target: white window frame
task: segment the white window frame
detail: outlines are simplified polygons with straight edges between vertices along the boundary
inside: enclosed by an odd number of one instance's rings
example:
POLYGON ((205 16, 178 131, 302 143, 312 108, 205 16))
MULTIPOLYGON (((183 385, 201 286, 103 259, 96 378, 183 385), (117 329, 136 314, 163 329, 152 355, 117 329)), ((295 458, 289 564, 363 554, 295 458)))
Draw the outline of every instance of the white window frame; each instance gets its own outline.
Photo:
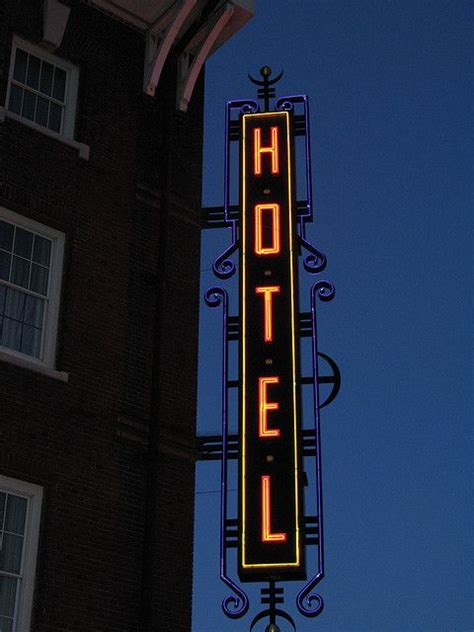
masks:
POLYGON ((43 488, 38 485, 0 475, 0 491, 25 498, 28 500, 22 556, 20 588, 15 609, 14 632, 29 632, 30 630, 38 547, 43 493, 43 488))
MULTIPOLYGON (((57 335, 64 253, 65 235, 61 232, 0 206, 0 219, 4 220, 48 239, 52 241, 49 281, 48 297, 46 301, 40 358, 36 358, 7 347, 0 345, 0 360, 6 360, 18 365, 35 370, 64 381, 68 381, 68 374, 54 370, 55 362, 57 335)), ((21 291, 22 287, 11 285, 21 291)))
POLYGON ((78 91, 79 73, 78 67, 69 62, 46 51, 42 48, 14 35, 12 43, 5 107, 0 107, 0 123, 7 118, 17 121, 42 133, 74 147, 78 149, 80 157, 88 160, 90 150, 89 146, 74 140, 75 124, 78 91), (62 131, 59 133, 52 130, 9 110, 10 95, 16 54, 18 48, 64 70, 66 74, 66 84, 62 131))

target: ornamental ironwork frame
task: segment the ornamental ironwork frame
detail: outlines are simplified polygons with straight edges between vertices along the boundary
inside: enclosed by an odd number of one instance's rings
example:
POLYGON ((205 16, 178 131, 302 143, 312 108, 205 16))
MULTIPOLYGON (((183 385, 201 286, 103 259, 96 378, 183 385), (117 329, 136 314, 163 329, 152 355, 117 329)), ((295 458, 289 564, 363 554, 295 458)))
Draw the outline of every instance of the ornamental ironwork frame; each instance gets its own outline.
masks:
MULTIPOLYGON (((314 458, 316 499, 316 514, 304 516, 302 522, 302 538, 304 547, 317 547, 316 573, 304 582, 296 597, 296 605, 300 614, 306 617, 315 617, 322 612, 324 605, 323 598, 314 591, 324 575, 323 499, 322 476, 320 410, 335 400, 341 385, 340 371, 332 358, 319 351, 317 331, 317 299, 326 302, 331 301, 336 293, 333 284, 325 279, 318 279, 312 285, 310 292, 310 312, 300 312, 298 316, 299 338, 311 337, 312 376, 301 376, 299 386, 312 385, 313 407, 313 428, 301 429, 302 460, 314 458), (320 402, 320 388, 321 384, 331 384, 331 390, 324 400, 320 402), (326 363, 332 371, 327 375, 321 375, 319 361, 326 363)), ((238 520, 229 516, 228 482, 229 478, 229 461, 238 458, 238 436, 229 432, 229 390, 240 388, 239 380, 229 380, 229 344, 239 340, 240 318, 229 314, 229 294, 225 288, 217 285, 208 289, 204 297, 206 304, 213 308, 222 308, 222 350, 221 435, 198 436, 198 460, 221 460, 220 512, 220 578, 232 592, 222 602, 223 613, 233 620, 243 617, 249 610, 249 599, 241 583, 231 577, 228 570, 228 551, 238 547, 238 520)), ((240 246, 240 208, 230 203, 231 164, 230 155, 231 142, 240 141, 240 119, 243 115, 270 112, 270 100, 275 97, 275 84, 281 79, 283 72, 271 80, 272 70, 266 65, 260 71, 262 81, 249 76, 251 81, 259 86, 258 99, 264 104, 261 108, 256 100, 246 99, 229 101, 226 105, 224 175, 224 206, 203 209, 203 228, 226 228, 231 230, 231 243, 215 259, 212 267, 214 275, 222 280, 230 279, 238 270, 231 258, 240 246)), ((326 268, 327 257, 307 240, 305 226, 313 221, 313 197, 312 192, 309 103, 307 95, 293 95, 275 99, 273 112, 291 112, 294 136, 304 136, 306 199, 296 201, 296 235, 299 246, 306 251, 303 260, 304 270, 313 275, 318 275, 326 268)), ((278 630, 277 618, 285 619, 296 631, 296 625, 289 613, 278 607, 284 602, 284 582, 268 578, 261 589, 260 601, 264 607, 251 621, 249 629, 253 630, 260 621, 268 618, 267 630, 278 630)))

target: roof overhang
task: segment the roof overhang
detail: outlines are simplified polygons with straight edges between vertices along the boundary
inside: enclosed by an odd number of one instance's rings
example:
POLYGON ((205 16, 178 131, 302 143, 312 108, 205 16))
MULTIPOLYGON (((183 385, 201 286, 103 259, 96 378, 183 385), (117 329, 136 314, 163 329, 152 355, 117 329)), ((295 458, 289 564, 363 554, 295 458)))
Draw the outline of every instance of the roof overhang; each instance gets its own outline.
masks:
POLYGON ((184 48, 180 54, 176 101, 179 109, 186 110, 196 81, 204 63, 213 53, 236 33, 254 14, 254 0, 178 0, 83 0, 117 19, 142 32, 146 38, 146 49, 144 73, 144 92, 151 96, 155 94, 165 62, 173 48, 186 38, 184 48))
MULTIPOLYGON (((184 4, 184 0, 85 0, 89 4, 94 5, 119 20, 145 33, 159 33, 165 29, 169 23, 171 16, 184 4)), ((227 4, 231 4, 233 8, 233 15, 213 46, 211 54, 214 52, 236 33, 254 14, 255 0, 228 0, 227 4)), ((177 40, 185 33, 192 23, 198 19, 202 11, 210 4, 209 0, 197 0, 194 8, 183 24, 180 32, 177 36, 177 40)), ((217 8, 219 3, 215 3, 217 8)))

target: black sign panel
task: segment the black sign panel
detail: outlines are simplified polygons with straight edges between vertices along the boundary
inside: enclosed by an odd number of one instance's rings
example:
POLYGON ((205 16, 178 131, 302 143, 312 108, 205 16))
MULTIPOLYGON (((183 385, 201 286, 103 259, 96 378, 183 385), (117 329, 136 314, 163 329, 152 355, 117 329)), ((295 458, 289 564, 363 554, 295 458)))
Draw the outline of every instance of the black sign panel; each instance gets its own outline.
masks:
POLYGON ((298 579, 305 576, 300 524, 302 511, 302 496, 300 483, 298 366, 296 321, 297 283, 297 264, 295 252, 295 218, 293 156, 290 113, 286 112, 248 114, 242 117, 241 152, 241 203, 240 294, 241 302, 240 374, 241 384, 240 411, 239 531, 239 574, 242 580, 283 579, 298 579))

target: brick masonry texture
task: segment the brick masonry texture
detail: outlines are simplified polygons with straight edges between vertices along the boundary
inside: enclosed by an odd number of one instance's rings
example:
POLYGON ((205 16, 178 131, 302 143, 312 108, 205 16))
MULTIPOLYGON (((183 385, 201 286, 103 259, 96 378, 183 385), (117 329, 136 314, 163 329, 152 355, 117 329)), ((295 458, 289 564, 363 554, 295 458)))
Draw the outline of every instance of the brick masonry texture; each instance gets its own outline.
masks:
MULTIPOLYGON (((68 384, 2 361, 0 365, 0 474, 43 485, 44 493, 32 626, 34 632, 190 631, 191 625, 193 514, 198 314, 203 82, 200 77, 187 115, 175 111, 176 58, 168 60, 154 100, 142 93, 144 38, 140 33, 81 2, 71 2, 71 14, 63 42, 56 54, 79 66, 80 74, 75 139, 90 146, 90 161, 80 159, 77 150, 11 119, 0 124, 0 205, 63 232, 66 237, 56 368, 69 373, 68 384)), ((0 7, 0 106, 5 102, 13 33, 34 43, 42 39, 42 3, 38 0, 4 0, 0 7)))

